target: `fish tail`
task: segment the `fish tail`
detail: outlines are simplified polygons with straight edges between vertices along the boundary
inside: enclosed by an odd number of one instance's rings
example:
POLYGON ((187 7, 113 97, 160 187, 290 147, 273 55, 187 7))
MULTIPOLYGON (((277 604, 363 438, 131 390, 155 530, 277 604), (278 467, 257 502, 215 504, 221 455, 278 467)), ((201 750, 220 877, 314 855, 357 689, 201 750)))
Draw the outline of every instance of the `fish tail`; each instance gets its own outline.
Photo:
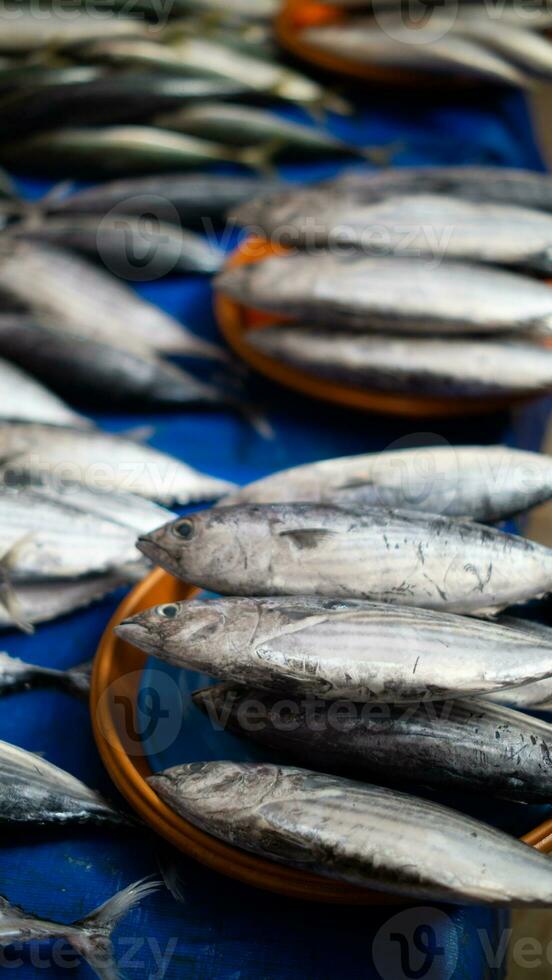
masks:
POLYGON ((25 618, 19 598, 11 581, 10 573, 16 565, 21 552, 32 537, 33 533, 28 533, 13 544, 0 560, 0 602, 7 612, 13 624, 26 633, 31 634, 35 631, 31 622, 25 618))
POLYGON ((358 153, 366 160, 376 166, 381 167, 389 166, 393 162, 396 155, 404 150, 406 145, 403 141, 397 140, 387 144, 379 146, 359 148, 358 153))
POLYGON ((84 918, 74 923, 68 930, 67 939, 76 950, 96 972, 100 980, 118 980, 120 975, 115 961, 111 939, 111 934, 121 919, 125 916, 144 899, 158 890, 161 886, 161 881, 145 878, 128 886, 84 918))
POLYGON ((350 116, 354 114, 354 105, 334 91, 330 90, 326 90, 321 100, 321 105, 326 111, 330 111, 343 116, 350 116))
POLYGON ((273 176, 275 172, 274 159, 285 145, 285 141, 279 138, 275 138, 264 143, 257 145, 246 147, 240 150, 237 155, 236 160, 240 163, 253 169, 258 170, 268 176, 273 176))

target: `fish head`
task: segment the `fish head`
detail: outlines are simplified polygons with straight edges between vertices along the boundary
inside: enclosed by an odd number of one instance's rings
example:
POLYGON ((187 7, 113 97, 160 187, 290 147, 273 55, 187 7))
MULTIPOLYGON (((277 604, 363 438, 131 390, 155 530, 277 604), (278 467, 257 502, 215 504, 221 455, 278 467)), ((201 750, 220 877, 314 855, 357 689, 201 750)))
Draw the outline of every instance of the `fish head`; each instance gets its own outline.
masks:
POLYGON ((277 783, 280 770, 278 766, 267 764, 255 764, 224 761, 186 763, 169 769, 148 778, 148 782, 167 804, 193 821, 214 816, 242 811, 244 806, 251 807, 261 804, 277 783))
POLYGON ((176 602, 155 606, 125 620, 115 628, 116 634, 124 640, 151 654, 157 654, 177 649, 181 652, 182 660, 194 667, 194 654, 201 656, 204 647, 222 642, 225 629, 225 615, 220 603, 215 600, 191 600, 193 601, 176 602))
POLYGON ((257 571, 270 560, 270 523, 264 519, 253 504, 248 506, 220 507, 197 512, 175 520, 150 533, 138 538, 137 546, 148 558, 180 578, 212 591, 234 594, 248 594, 253 569, 257 571))

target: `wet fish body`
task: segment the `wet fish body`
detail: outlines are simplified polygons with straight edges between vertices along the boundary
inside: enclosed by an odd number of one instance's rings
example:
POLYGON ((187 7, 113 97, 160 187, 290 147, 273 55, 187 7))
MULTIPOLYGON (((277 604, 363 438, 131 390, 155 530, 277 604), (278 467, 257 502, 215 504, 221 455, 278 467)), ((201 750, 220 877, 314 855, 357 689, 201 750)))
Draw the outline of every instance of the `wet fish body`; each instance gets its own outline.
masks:
POLYGON ((87 428, 93 425, 89 420, 70 409, 63 401, 34 379, 7 361, 0 359, 0 418, 4 421, 18 421, 37 422, 53 425, 87 428))
POLYGON ((200 405, 215 406, 224 404, 224 395, 215 388, 200 381, 191 374, 174 365, 154 357, 83 337, 67 330, 59 330, 38 320, 17 316, 0 316, 0 354, 14 361, 21 367, 59 392, 77 399, 101 400, 102 405, 106 396, 115 404, 133 406, 141 405, 176 406, 191 408, 200 405))
POLYGON ((526 539, 475 523, 441 516, 381 508, 342 508, 320 504, 244 504, 197 512, 138 539, 138 547, 152 560, 186 581, 218 593, 237 596, 314 595, 331 598, 360 598, 451 612, 472 613, 498 609, 547 594, 552 587, 552 551, 526 539))
POLYGON ((260 262, 226 270, 217 277, 216 286, 220 292, 254 308, 297 318, 313 324, 359 331, 450 335, 472 333, 487 335, 503 331, 549 333, 552 322, 552 292, 547 285, 516 273, 463 262, 433 262, 418 258, 376 257, 355 254, 345 257, 326 252, 271 257, 260 262))
POLYGON ((123 585, 128 585, 131 578, 128 572, 92 575, 75 579, 62 579, 45 582, 16 582, 15 591, 17 604, 16 611, 16 620, 4 604, 0 604, 0 630, 11 630, 24 624, 26 631, 30 631, 30 627, 53 620, 89 606, 107 596, 123 585))
POLYGON ((234 484, 201 473, 174 457, 122 436, 95 430, 87 433, 38 425, 0 425, 0 467, 3 459, 10 474, 23 474, 35 481, 58 484, 62 493, 64 481, 69 484, 65 497, 69 503, 77 499, 81 483, 96 498, 101 512, 103 499, 110 508, 110 494, 125 493, 120 502, 114 500, 118 520, 125 520, 136 511, 138 523, 130 516, 132 526, 140 530, 145 518, 151 528, 159 525, 167 512, 160 508, 134 500, 132 494, 169 505, 189 503, 219 497, 235 488, 234 484), (78 484, 73 492, 72 483, 78 484))
POLYGON ((3 68, 0 62, 0 94, 3 96, 23 88, 49 86, 53 84, 65 84, 72 85, 93 80, 101 75, 101 69, 93 66, 84 66, 50 67, 40 64, 10 65, 3 68))
POLYGON ((172 129, 232 146, 266 146, 271 158, 277 158, 292 155, 296 159, 298 154, 306 156, 321 157, 363 156, 363 151, 336 139, 321 129, 288 120, 264 109, 242 105, 208 102, 200 106, 185 107, 159 116, 156 121, 162 128, 172 129))
POLYGON ((91 663, 66 670, 60 670, 24 662, 20 658, 11 657, 6 653, 0 652, 0 695, 7 693, 38 687, 53 687, 84 698, 88 697, 90 689, 90 677, 91 663))
POLYGON ((26 311, 31 317, 46 318, 59 330, 65 329, 71 334, 79 334, 85 339, 101 342, 139 356, 157 352, 187 354, 191 356, 219 357, 219 349, 193 334, 189 329, 159 308, 138 296, 127 284, 70 251, 42 242, 23 241, 13 244, 0 255, 0 308, 26 311), (33 282, 33 291, 29 290, 29 282, 33 282))
POLYGON ((365 169, 348 170, 327 186, 326 202, 330 200, 334 190, 339 194, 351 195, 360 207, 393 195, 432 194, 450 195, 479 202, 493 202, 552 212, 552 177, 548 174, 513 168, 471 166, 443 167, 412 167, 386 168, 378 171, 365 169))
POLYGON ((461 791, 480 792, 523 802, 549 802, 552 788, 552 763, 549 758, 552 726, 522 713, 480 701, 457 700, 444 702, 369 707, 345 701, 331 706, 291 700, 255 689, 222 684, 195 692, 192 696, 194 702, 214 724, 278 752, 307 768, 391 784, 420 784, 461 791), (248 724, 248 713, 256 712, 256 723, 248 724))
POLYGON ((385 603, 352 603, 303 597, 256 599, 234 598, 171 603, 137 614, 117 627, 116 634, 175 666, 207 673, 221 680, 293 696, 333 701, 413 703, 475 696, 552 677, 552 648, 547 639, 476 619, 415 608, 396 607, 385 603))
POLYGON ((64 16, 63 12, 53 9, 47 12, 41 9, 39 16, 31 11, 27 12, 19 10, 16 17, 3 19, 0 41, 0 51, 11 54, 20 54, 39 49, 45 46, 55 46, 103 36, 112 37, 117 34, 123 36, 132 34, 139 36, 145 32, 144 22, 130 17, 119 16, 110 12, 108 16, 102 12, 71 11, 71 17, 64 16))
POLYGON ((115 181, 80 190, 50 205, 50 210, 56 213, 84 213, 103 214, 115 207, 118 213, 137 215, 152 213, 162 222, 182 223, 196 227, 206 220, 221 221, 232 207, 255 196, 267 196, 282 187, 281 182, 277 179, 237 175, 196 173, 192 174, 169 174, 115 181))
POLYGON ((117 824, 127 822, 125 815, 118 811, 99 794, 74 777, 36 755, 6 742, 0 742, 0 823, 7 825, 20 824, 62 824, 97 823, 117 824))
POLYGON ((123 74, 109 74, 72 84, 53 84, 36 88, 26 87, 0 102, 0 121, 6 141, 61 127, 69 129, 73 126, 101 126, 144 122, 157 113, 170 110, 191 102, 236 95, 236 87, 217 80, 172 76, 165 73, 128 72, 123 74))
POLYGON ((392 31, 382 29, 377 21, 371 18, 360 19, 344 24, 306 28, 301 33, 302 41, 312 47, 359 63, 386 68, 455 75, 505 85, 524 86, 526 81, 522 72, 505 59, 477 43, 466 38, 447 33, 438 38, 431 22, 425 27, 416 26, 415 33, 397 18, 393 22, 392 31))
POLYGON ((549 499, 552 494, 552 460, 545 455, 502 446, 461 446, 439 445, 327 459, 281 471, 249 484, 222 500, 222 504, 307 502, 387 507, 443 514, 453 517, 470 517, 483 523, 513 516, 549 499))
MULTIPOLYGON (((155 280, 167 275, 183 273, 213 274, 221 268, 225 254, 217 245, 190 231, 176 228, 174 224, 159 224, 155 219, 151 222, 146 211, 144 215, 136 217, 124 214, 95 216, 91 214, 54 215, 14 227, 9 234, 17 240, 32 241, 78 251, 97 259, 111 271, 122 276, 135 274, 142 280, 155 280)), ((155 336, 150 341, 155 345, 155 336)))
POLYGON ((295 324, 289 328, 283 325, 252 332, 247 336, 247 342, 258 351, 283 363, 333 381, 349 383, 361 389, 445 398, 513 398, 544 393, 552 389, 552 351, 546 346, 501 338, 494 339, 421 337, 398 335, 349 333, 295 324))
POLYGON ((2 163, 14 168, 47 174, 90 177, 94 179, 100 176, 111 177, 181 171, 214 164, 240 162, 241 158, 227 148, 205 140, 155 128, 151 126, 123 125, 93 128, 53 130, 28 138, 3 144, 0 156, 2 163))
POLYGON ((172 809, 201 829, 235 846, 285 864, 379 890, 395 892, 418 899, 510 905, 549 905, 552 886, 552 870, 547 857, 496 829, 441 805, 391 790, 295 768, 262 764, 223 762, 195 763, 166 770, 148 779, 151 786, 172 809), (446 855, 446 860, 435 861, 436 851, 446 855), (393 846, 389 846, 390 825, 393 829, 393 846))
POLYGON ((534 75, 547 78, 552 75, 552 53, 549 39, 540 35, 537 31, 531 28, 531 23, 525 26, 504 22, 498 26, 493 19, 475 16, 465 16, 461 14, 454 26, 454 32, 472 41, 486 46, 499 55, 522 69, 534 75))
POLYGON ((552 271, 552 217, 537 210, 502 204, 473 202, 439 194, 396 195, 376 203, 368 203, 361 207, 355 192, 337 190, 334 194, 316 188, 299 191, 264 203, 244 205, 242 220, 257 211, 258 223, 269 238, 285 227, 294 246, 331 248, 345 242, 348 248, 372 255, 471 261, 516 267, 545 275, 552 271))

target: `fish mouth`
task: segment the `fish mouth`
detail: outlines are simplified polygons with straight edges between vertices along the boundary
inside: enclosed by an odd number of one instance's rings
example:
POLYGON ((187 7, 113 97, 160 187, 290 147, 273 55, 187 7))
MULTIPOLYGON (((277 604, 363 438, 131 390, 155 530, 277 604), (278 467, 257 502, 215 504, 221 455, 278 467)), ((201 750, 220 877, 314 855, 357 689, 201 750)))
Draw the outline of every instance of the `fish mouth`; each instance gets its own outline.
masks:
POLYGON ((150 632, 144 624, 136 621, 135 619, 130 618, 123 621, 114 628, 114 632, 118 638, 135 646, 149 653, 155 652, 155 646, 150 637, 150 632))
POLYGON ((136 548, 155 564, 159 565, 170 570, 172 563, 172 557, 169 551, 148 535, 140 535, 137 539, 136 544, 136 548))

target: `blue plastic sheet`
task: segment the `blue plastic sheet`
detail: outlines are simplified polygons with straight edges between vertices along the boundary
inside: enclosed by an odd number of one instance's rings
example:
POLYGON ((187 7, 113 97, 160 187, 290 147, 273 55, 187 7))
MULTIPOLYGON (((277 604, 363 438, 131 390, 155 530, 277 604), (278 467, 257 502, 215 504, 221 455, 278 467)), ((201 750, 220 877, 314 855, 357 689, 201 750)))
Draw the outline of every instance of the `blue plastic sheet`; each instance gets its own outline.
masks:
MULTIPOLYGON (((331 978, 343 975, 385 980, 419 977, 434 980, 482 980, 503 975, 507 916, 490 909, 445 909, 341 908, 301 904, 246 888, 183 858, 185 905, 177 905, 166 891, 149 899, 120 925, 115 935, 116 953, 129 980, 164 976, 173 980, 331 978)), ((437 436, 455 443, 504 441, 536 447, 546 414, 542 406, 523 412, 513 424, 507 415, 427 424, 353 413, 307 401, 263 380, 253 383, 249 397, 263 402, 275 431, 275 441, 264 441, 247 423, 228 413, 112 415, 107 405, 94 419, 114 432, 142 424, 154 425, 151 443, 210 473, 243 483, 280 468, 324 457, 385 448, 437 436)), ((506 93, 464 95, 443 103, 425 93, 389 96, 368 88, 363 112, 354 121, 332 119, 331 130, 360 144, 398 142, 398 163, 491 163, 542 169, 522 97, 506 93)), ((0 892, 42 915, 68 921, 80 917, 123 885, 156 870, 156 843, 141 832, 77 830, 52 833, 28 829, 17 836, 3 829, 0 857, 0 892)), ((0 702, 0 737, 37 752, 109 794, 114 792, 95 750, 86 706, 55 692, 16 694, 0 702)), ((89 609, 40 628, 34 637, 6 633, 0 647, 32 661, 62 667, 91 658, 118 596, 89 609)), ((191 277, 140 285, 139 291, 207 336, 216 336, 208 281, 191 277)), ((62 963, 66 950, 46 945, 8 952, 18 965, 12 974, 19 979, 62 977, 70 972, 62 963)), ((325 177, 336 171, 335 165, 288 166, 283 171, 289 179, 325 177)), ((37 198, 51 185, 22 179, 18 184, 29 198, 37 198)), ((70 976, 89 977, 92 972, 82 964, 70 976)))

